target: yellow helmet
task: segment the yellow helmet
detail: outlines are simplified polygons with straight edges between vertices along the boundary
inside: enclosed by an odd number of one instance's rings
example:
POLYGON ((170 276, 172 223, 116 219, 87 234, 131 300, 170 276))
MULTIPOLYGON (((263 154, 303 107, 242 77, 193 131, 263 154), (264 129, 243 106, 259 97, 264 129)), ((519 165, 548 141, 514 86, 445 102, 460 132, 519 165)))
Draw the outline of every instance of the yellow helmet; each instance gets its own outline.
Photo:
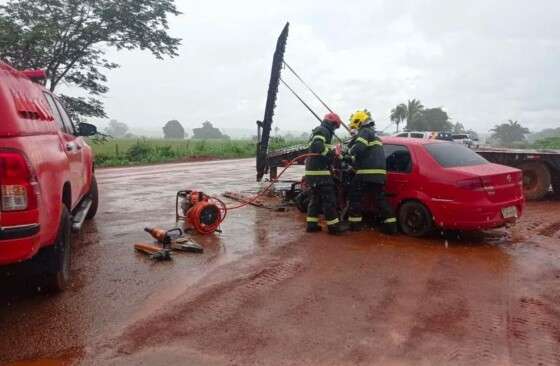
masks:
POLYGON ((372 120, 371 113, 366 109, 362 110, 358 110, 351 115, 350 118, 350 122, 349 127, 352 129, 358 129, 363 125, 372 122, 372 120))

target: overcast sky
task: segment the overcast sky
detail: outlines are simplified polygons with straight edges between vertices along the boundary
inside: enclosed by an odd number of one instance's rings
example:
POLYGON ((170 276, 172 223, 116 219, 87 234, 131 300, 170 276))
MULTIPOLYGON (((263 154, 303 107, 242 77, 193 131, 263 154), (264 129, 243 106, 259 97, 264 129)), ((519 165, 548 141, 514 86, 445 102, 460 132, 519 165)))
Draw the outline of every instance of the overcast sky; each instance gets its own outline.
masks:
MULTIPOLYGON (((206 119, 221 128, 255 128, 256 119, 262 119, 273 51, 279 33, 287 20, 291 23, 286 59, 345 120, 355 108, 370 108, 381 129, 388 124, 390 109, 410 98, 419 98, 426 107, 443 106, 452 119, 480 132, 486 132, 495 124, 517 119, 534 131, 549 127, 560 127, 560 25, 560 1, 492 1, 430 0, 304 1, 300 0, 202 1, 177 0, 178 7, 184 14, 172 20, 170 34, 183 39, 179 58, 158 61, 146 52, 112 52, 108 53, 123 67, 108 74, 110 91, 104 100, 110 117, 142 129, 160 129, 163 122, 176 118, 189 128, 196 127, 206 119)), ((281 86, 275 122, 283 130, 309 130, 315 123, 314 118, 281 86)), ((303 88, 284 70, 284 77, 302 92, 303 88)), ((318 103, 312 102, 319 113, 325 112, 318 103)))

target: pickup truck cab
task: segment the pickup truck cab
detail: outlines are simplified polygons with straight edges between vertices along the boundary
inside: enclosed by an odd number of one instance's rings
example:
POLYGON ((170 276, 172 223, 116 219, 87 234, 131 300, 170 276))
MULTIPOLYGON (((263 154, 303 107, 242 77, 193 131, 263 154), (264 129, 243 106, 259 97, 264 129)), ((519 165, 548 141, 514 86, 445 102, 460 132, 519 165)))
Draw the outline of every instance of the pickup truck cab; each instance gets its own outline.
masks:
POLYGON ((75 125, 56 96, 35 81, 45 77, 41 70, 19 71, 0 61, 0 267, 23 267, 25 273, 39 278, 44 286, 52 290, 63 290, 69 282, 70 264, 71 232, 79 230, 85 219, 93 218, 97 210, 98 201, 97 186, 94 174, 93 152, 82 137, 96 134, 95 126, 83 123, 75 125))

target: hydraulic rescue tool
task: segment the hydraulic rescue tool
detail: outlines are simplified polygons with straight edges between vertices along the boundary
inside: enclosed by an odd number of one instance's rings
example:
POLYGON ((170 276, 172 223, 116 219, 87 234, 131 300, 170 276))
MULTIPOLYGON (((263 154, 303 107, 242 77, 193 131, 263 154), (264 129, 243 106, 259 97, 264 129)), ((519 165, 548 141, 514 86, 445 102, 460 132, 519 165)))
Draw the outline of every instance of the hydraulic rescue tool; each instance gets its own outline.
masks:
POLYGON ((171 244, 172 239, 182 236, 183 233, 181 229, 175 228, 170 230, 166 230, 157 228, 149 228, 147 227, 143 230, 146 232, 159 242, 165 247, 163 248, 168 248, 171 244))
POLYGON ((143 243, 134 244, 134 249, 139 252, 146 254, 152 259, 157 260, 171 260, 171 249, 167 248, 161 248, 155 245, 143 243))
POLYGON ((202 192, 190 190, 177 191, 176 202, 176 217, 177 221, 181 220, 185 221, 186 229, 195 231, 203 235, 211 234, 216 231, 220 232, 219 226, 225 219, 227 212, 227 208, 224 202, 217 198, 206 195, 202 192))

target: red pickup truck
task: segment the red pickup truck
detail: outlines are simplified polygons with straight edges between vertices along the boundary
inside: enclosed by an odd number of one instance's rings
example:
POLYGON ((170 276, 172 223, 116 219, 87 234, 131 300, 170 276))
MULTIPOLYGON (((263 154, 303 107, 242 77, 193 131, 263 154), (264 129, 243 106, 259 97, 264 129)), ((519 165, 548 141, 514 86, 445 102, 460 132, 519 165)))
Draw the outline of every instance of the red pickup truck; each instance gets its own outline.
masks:
POLYGON ((56 96, 36 81, 46 77, 42 70, 19 71, 0 61, 0 269, 13 267, 24 268, 24 273, 38 277, 46 288, 56 291, 63 290, 69 281, 70 265, 71 233, 79 231, 84 221, 95 216, 98 204, 97 186, 94 174, 93 152, 81 136, 91 136, 98 132, 94 126, 86 123, 74 124, 56 96))

